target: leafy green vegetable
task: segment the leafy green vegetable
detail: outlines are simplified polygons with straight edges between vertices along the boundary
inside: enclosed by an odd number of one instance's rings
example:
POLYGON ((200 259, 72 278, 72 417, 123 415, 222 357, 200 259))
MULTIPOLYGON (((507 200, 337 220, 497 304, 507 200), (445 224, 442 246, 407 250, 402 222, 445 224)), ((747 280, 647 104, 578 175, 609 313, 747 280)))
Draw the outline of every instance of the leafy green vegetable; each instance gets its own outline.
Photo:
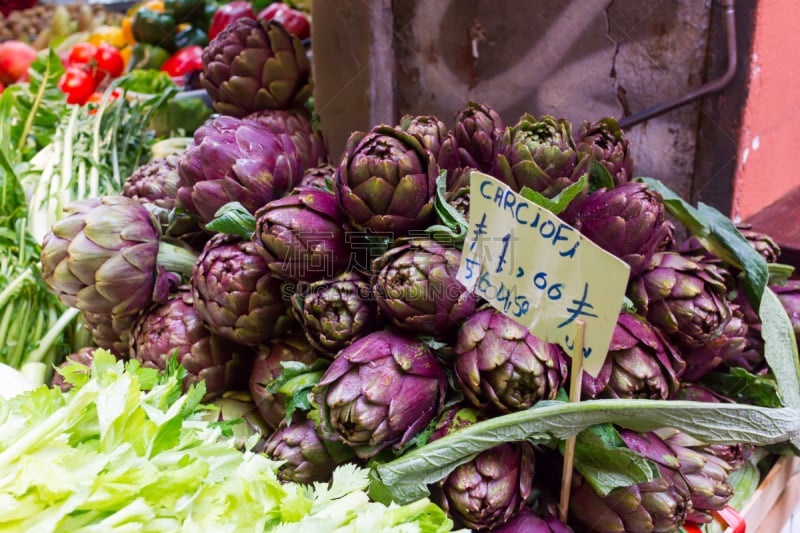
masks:
POLYGON ((725 372, 711 372, 702 381, 718 394, 737 402, 768 407, 781 407, 782 405, 774 378, 770 377, 754 375, 741 368, 732 368, 725 372))
POLYGON ((523 187, 520 193, 523 197, 539 206, 544 208, 557 215, 564 211, 569 205, 580 193, 586 189, 589 183, 589 174, 584 174, 578 180, 561 191, 553 198, 548 198, 536 191, 527 187, 523 187))
POLYGON ((435 224, 425 229, 426 233, 429 233, 433 239, 460 247, 466 236, 468 228, 468 224, 465 218, 451 205, 447 202, 446 195, 446 188, 447 170, 440 173, 436 180, 436 193, 434 197, 434 206, 436 213, 442 224, 435 224))
POLYGON ((203 420, 202 385, 181 394, 181 371, 174 366, 154 382, 152 371, 133 362, 123 363, 104 350, 95 350, 90 378, 67 393, 43 386, 9 400, 0 400, 0 531, 96 532, 105 531, 213 531, 217 532, 262 531, 344 532, 361 531, 415 531, 437 533, 452 530, 452 523, 440 508, 424 498, 405 506, 395 504, 387 506, 369 500, 366 492, 369 482, 368 471, 351 463, 337 467, 331 483, 316 483, 311 486, 279 482, 275 472, 279 464, 263 455, 237 451, 233 439, 224 438, 220 429, 203 420), (142 383, 154 385, 146 394, 142 383))

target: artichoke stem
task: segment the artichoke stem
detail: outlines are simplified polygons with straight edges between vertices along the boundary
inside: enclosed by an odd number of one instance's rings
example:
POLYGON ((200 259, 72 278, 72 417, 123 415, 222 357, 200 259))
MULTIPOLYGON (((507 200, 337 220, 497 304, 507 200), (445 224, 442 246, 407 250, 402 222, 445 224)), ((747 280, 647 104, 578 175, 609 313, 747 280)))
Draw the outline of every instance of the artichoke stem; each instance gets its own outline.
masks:
POLYGON ((157 259, 158 264, 168 271, 187 275, 191 275, 194 264, 198 254, 187 249, 164 241, 160 241, 157 259))

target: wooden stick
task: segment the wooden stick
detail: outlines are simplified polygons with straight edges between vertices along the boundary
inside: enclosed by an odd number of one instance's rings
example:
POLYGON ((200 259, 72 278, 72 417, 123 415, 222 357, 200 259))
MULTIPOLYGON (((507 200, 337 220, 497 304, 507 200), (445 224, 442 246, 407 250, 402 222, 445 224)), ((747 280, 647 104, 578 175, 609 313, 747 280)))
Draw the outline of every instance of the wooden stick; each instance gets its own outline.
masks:
MULTIPOLYGON (((581 395, 583 364, 583 354, 585 331, 585 322, 579 318, 576 322, 576 337, 574 350, 572 356, 570 390, 569 402, 574 403, 579 402, 581 395)), ((562 475, 562 480, 559 509, 561 522, 566 524, 567 520, 573 472, 574 456, 577 435, 572 435, 566 439, 562 475)))

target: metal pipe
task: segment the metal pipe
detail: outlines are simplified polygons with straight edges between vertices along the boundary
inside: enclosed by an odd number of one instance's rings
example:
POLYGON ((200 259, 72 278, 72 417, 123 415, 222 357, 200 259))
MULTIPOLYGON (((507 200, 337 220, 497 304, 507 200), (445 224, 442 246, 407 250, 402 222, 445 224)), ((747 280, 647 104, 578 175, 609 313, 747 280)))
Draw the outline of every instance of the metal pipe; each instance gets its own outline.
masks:
POLYGON ((619 120, 620 127, 626 129, 677 108, 706 95, 723 90, 732 80, 738 66, 735 20, 734 0, 721 0, 721 4, 724 10, 723 17, 723 25, 727 46, 727 70, 723 75, 695 89, 680 97, 664 101, 639 112, 619 120))

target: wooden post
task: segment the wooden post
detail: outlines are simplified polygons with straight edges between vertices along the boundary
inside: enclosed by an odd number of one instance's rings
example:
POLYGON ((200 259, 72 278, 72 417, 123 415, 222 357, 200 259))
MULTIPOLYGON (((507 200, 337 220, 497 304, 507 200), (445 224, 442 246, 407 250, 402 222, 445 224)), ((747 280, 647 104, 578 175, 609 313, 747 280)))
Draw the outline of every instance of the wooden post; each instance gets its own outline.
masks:
MULTIPOLYGON (((576 336, 575 345, 572 356, 570 390, 569 403, 576 403, 580 401, 582 383, 584 338, 585 334, 585 323, 579 318, 576 322, 576 336)), ((574 455, 577 435, 569 436, 565 443, 564 460, 562 474, 562 480, 559 509, 561 522, 566 523, 568 515, 574 460, 574 455)))

